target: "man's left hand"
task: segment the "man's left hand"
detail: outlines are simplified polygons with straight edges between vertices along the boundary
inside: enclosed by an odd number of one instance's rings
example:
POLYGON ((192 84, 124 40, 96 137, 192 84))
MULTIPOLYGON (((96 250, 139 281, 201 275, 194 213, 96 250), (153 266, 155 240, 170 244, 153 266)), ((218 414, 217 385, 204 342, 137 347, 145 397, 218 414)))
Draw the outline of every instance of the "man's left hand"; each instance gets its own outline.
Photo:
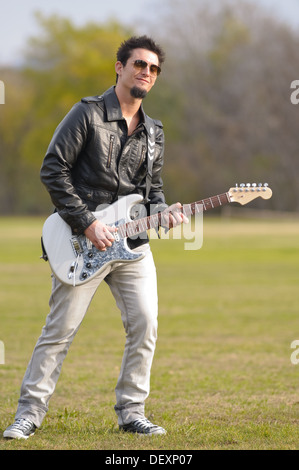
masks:
POLYGON ((161 213, 161 224, 162 226, 170 229, 175 227, 181 224, 182 223, 188 223, 189 219, 184 215, 182 211, 182 207, 181 203, 177 202, 178 203, 173 204, 166 209, 161 213))

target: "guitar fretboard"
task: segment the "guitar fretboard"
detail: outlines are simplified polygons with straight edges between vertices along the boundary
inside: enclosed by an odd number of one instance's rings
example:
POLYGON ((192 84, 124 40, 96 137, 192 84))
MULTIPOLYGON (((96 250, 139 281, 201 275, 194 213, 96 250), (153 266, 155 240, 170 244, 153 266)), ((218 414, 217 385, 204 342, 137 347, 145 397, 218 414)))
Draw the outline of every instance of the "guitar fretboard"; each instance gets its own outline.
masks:
POLYGON ((204 211, 219 207, 220 206, 230 203, 229 193, 222 193, 224 194, 214 196, 206 199, 189 204, 187 204, 183 205, 183 213, 187 216, 194 215, 200 211, 201 211, 201 206, 204 211), (198 206, 200 206, 200 209, 198 209, 198 206))
MULTIPOLYGON (((118 227, 118 235, 122 238, 131 237, 150 229, 159 227, 161 224, 161 213, 157 213, 152 215, 123 224, 118 227)), ((214 196, 209 198, 188 204, 183 204, 181 211, 188 217, 199 213, 205 211, 230 203, 229 193, 223 193, 223 194, 214 196)))

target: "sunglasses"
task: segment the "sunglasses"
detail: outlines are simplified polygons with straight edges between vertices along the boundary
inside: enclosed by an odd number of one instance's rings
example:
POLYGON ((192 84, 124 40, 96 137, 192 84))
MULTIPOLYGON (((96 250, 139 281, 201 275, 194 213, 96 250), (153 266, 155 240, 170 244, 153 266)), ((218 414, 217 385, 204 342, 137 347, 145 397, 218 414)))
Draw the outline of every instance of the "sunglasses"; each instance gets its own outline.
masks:
POLYGON ((143 70, 149 67, 151 76, 158 76, 161 72, 161 68, 157 65, 153 64, 149 64, 145 61, 140 59, 139 60, 135 60, 133 64, 135 68, 139 70, 143 70))

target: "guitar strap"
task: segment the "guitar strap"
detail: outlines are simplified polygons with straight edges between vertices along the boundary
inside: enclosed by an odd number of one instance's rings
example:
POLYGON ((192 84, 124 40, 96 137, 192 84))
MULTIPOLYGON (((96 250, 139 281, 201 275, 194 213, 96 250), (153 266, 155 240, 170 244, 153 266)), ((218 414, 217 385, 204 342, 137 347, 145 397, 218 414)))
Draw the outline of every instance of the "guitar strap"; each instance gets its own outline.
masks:
POLYGON ((151 124, 149 133, 147 133, 147 166, 146 185, 146 189, 144 198, 144 202, 145 204, 149 202, 149 198, 148 198, 151 187, 152 179, 152 175, 153 163, 155 152, 155 125, 154 121, 150 118, 149 119, 151 124))

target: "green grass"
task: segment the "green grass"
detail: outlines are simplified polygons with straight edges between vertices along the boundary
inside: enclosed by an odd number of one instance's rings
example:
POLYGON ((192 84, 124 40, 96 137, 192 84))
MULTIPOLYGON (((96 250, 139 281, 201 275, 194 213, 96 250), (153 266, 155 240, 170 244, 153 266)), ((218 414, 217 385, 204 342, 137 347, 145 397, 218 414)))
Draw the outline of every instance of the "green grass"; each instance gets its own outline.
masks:
MULTIPOLYGON (((127 450, 268 449, 299 449, 299 366, 291 363, 291 341, 299 339, 298 316, 298 295, 299 227, 297 221, 205 218, 203 247, 197 251, 186 251, 182 240, 152 240, 152 248, 156 260, 159 282, 159 337, 152 372, 151 393, 146 405, 147 415, 167 429, 167 436, 143 439, 119 432, 114 411, 114 389, 119 371, 125 338, 119 314, 108 288, 103 284, 98 291, 68 354, 46 418, 35 436, 27 441, 7 441, 0 437, 0 449, 78 449, 127 450)), ((39 241, 43 220, 36 218, 0 218, 1 301, 0 339, 5 343, 5 364, 0 366, 0 432, 13 420, 23 374, 48 312, 48 301, 50 285, 48 264, 41 260, 39 241)))

